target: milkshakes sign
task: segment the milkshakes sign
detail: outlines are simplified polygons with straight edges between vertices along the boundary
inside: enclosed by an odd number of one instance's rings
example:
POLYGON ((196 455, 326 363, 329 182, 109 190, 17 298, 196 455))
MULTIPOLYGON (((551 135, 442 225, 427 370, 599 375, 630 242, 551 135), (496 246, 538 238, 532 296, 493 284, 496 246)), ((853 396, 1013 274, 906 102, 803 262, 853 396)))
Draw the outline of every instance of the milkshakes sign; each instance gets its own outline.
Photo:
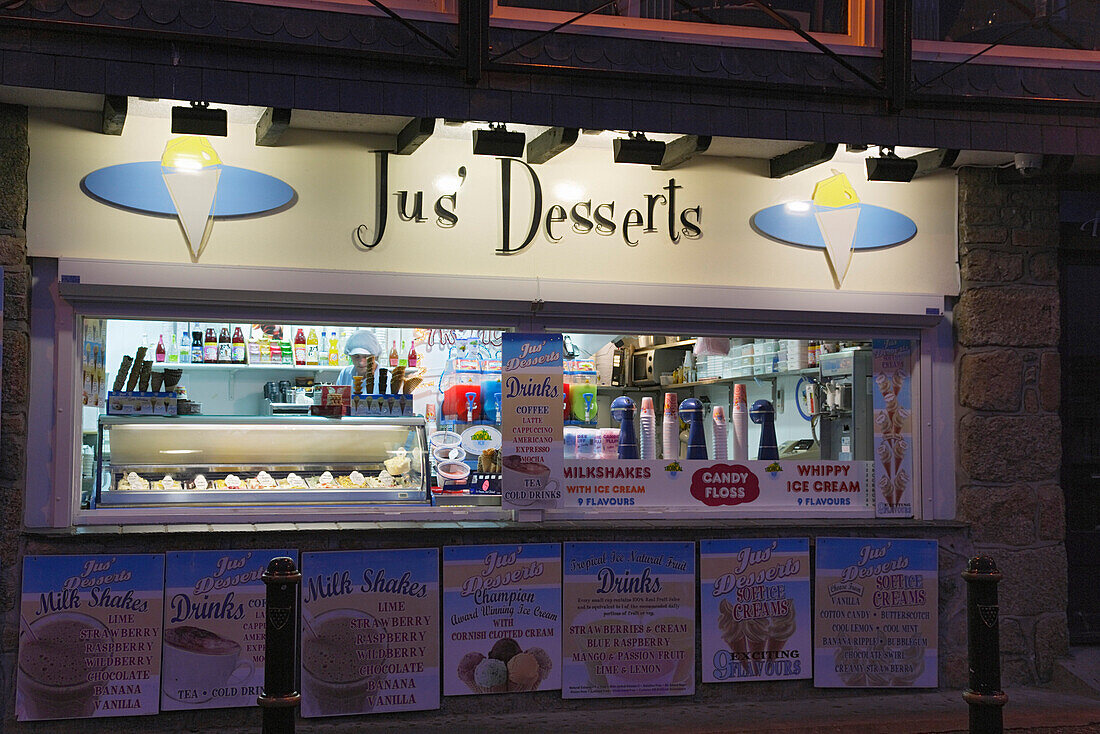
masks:
POLYGON ((528 334, 504 333, 502 348, 502 460, 503 476, 502 501, 505 509, 539 509, 560 507, 562 495, 561 483, 563 458, 563 387, 562 336, 558 334, 528 334))

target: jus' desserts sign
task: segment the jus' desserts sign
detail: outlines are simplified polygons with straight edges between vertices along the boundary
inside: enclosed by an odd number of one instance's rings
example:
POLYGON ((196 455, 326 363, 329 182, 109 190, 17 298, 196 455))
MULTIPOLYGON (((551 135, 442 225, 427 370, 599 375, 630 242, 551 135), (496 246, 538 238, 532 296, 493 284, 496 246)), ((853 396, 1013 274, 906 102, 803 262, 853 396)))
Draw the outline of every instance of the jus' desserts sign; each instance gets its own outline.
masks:
POLYGON ((16 716, 19 721, 152 714, 158 713, 161 664, 161 621, 164 559, 162 555, 102 555, 94 556, 29 556, 24 559, 16 708, 16 716))
POLYGON ((526 544, 518 545, 444 547, 444 695, 525 692, 560 688, 561 614, 561 547, 557 544, 526 544))

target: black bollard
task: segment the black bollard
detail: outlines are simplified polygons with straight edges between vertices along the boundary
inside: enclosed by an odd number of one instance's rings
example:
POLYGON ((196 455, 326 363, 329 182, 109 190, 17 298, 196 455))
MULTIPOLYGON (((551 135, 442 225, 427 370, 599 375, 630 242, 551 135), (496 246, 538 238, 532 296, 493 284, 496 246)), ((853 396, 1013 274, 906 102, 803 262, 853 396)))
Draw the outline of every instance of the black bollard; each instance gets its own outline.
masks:
POLYGON ((298 605, 301 576, 293 559, 285 557, 271 559, 262 578, 266 586, 265 670, 263 693, 256 699, 263 712, 262 734, 295 734, 295 711, 300 702, 300 695, 295 684, 297 668, 297 632, 299 617, 298 605))
POLYGON ((1003 708, 1007 701, 1007 695, 1001 690, 997 585, 1003 576, 989 556, 977 556, 970 559, 962 576, 967 583, 968 644, 969 664, 969 685, 962 695, 969 707, 969 725, 971 734, 1001 734, 1003 730, 1003 708))

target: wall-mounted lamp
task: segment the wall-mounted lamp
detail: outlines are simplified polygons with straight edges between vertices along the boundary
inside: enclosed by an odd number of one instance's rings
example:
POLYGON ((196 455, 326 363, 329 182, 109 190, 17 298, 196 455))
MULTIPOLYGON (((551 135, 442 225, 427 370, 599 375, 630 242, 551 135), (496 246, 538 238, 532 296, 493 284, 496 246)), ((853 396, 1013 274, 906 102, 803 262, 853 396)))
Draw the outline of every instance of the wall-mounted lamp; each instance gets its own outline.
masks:
POLYGON ((630 132, 628 138, 616 138, 613 142, 613 154, 615 163, 625 163, 649 165, 653 166, 660 165, 664 157, 666 144, 660 141, 653 141, 646 138, 643 133, 630 132))
POLYGON ((917 171, 918 163, 915 159, 898 157, 892 147, 880 146, 880 157, 866 157, 867 179, 873 181, 910 182, 917 171))
POLYGON ((172 123, 171 130, 173 134, 186 134, 206 136, 227 136, 227 111, 223 109, 210 109, 208 102, 196 101, 190 103, 190 107, 176 106, 172 107, 172 123))
POLYGON ((473 131, 473 154, 503 157, 522 157, 525 151, 526 139, 524 133, 507 131, 503 123, 490 123, 490 127, 486 130, 478 129, 473 131))

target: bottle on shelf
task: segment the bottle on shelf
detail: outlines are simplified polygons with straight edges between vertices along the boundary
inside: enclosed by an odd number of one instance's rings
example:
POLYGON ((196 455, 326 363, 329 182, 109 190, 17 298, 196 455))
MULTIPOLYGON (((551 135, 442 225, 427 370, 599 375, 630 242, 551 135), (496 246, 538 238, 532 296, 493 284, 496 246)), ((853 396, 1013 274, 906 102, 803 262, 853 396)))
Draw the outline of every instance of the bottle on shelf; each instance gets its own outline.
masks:
POLYGON ((207 328, 205 334, 203 345, 203 361, 206 363, 217 363, 218 359, 218 343, 216 334, 213 328, 207 328))
POLYGON ((192 339, 189 331, 185 330, 180 340, 179 355, 179 362, 183 364, 188 364, 191 362, 192 352, 192 339))
POLYGON ((320 367, 325 367, 329 366, 328 341, 326 330, 321 331, 318 354, 318 363, 320 367))
POLYGON ((234 364, 246 364, 246 344, 240 326, 236 326, 234 331, 231 344, 231 359, 234 364))
POLYGON ((307 351, 306 338, 303 329, 299 328, 295 336, 293 350, 294 365, 304 366, 306 363, 307 351))
POLYGON ((282 349, 281 342, 277 340, 270 340, 268 344, 269 351, 268 362, 272 364, 282 364, 282 349))
POLYGON ((399 366, 408 368, 408 364, 407 353, 405 349, 405 342, 403 339, 401 343, 401 348, 399 354, 399 366))
POLYGON ((178 363, 180 360, 180 352, 177 340, 177 335, 173 332, 170 338, 170 343, 168 348, 166 361, 169 363, 178 363))
POLYGON ((317 366, 319 363, 319 341, 315 328, 310 328, 308 337, 306 343, 306 364, 312 366, 317 366))
POLYGON ((217 362, 221 364, 227 364, 232 362, 232 345, 228 326, 222 326, 218 340, 217 355, 217 362))
POLYGON ((193 331, 191 337, 191 362, 196 364, 204 362, 204 348, 203 333, 200 331, 193 331))
POLYGON ((808 347, 808 367, 817 367, 820 350, 820 346, 821 342, 816 340, 810 340, 808 347))
POLYGON ((339 366, 340 362, 340 355, 338 345, 337 333, 335 329, 330 333, 327 348, 327 362, 328 366, 333 367, 339 366))
POLYGON ((166 353, 163 334, 161 334, 155 349, 155 361, 159 363, 165 362, 166 357, 166 353))
POLYGON ((391 368, 399 367, 399 353, 398 353, 396 340, 393 340, 393 344, 390 351, 389 356, 389 363, 391 368))
POLYGON ((415 344, 411 341, 407 357, 407 367, 411 369, 417 367, 418 355, 415 349, 415 344))

